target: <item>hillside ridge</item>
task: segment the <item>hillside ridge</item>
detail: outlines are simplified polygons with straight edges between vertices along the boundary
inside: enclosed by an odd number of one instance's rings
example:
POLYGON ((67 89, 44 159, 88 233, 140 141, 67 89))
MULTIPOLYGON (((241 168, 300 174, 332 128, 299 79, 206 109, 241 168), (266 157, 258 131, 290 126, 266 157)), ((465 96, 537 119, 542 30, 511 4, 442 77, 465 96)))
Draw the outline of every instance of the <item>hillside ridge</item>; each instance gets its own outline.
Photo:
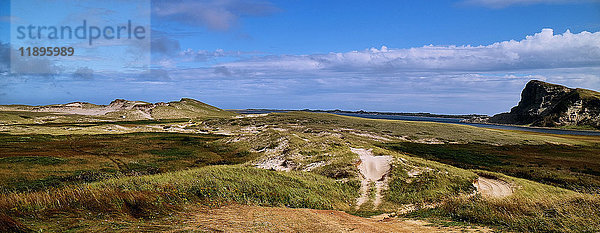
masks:
MULTIPOLYGON (((0 111, 4 111, 6 114, 24 112, 37 113, 41 114, 76 115, 87 117, 107 117, 111 119, 141 120, 148 119, 165 119, 188 118, 194 118, 210 116, 232 116, 236 113, 229 112, 194 99, 188 98, 183 98, 178 101, 152 103, 141 101, 134 101, 122 99, 116 99, 112 101, 107 105, 99 105, 81 101, 62 104, 58 104, 39 106, 17 105, 0 105, 0 111)), ((56 117, 48 116, 53 119, 56 117)))

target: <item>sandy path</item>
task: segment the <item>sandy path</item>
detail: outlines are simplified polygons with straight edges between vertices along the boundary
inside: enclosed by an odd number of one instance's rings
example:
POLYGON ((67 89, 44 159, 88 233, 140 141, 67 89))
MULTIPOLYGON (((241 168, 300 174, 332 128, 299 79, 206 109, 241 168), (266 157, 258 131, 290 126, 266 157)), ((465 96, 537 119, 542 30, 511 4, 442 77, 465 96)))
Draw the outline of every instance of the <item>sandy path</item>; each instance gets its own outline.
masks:
POLYGON ((192 231, 223 232, 375 232, 455 232, 483 230, 490 230, 481 227, 475 228, 439 227, 429 225, 430 223, 424 221, 393 218, 385 219, 381 221, 351 215, 341 211, 306 209, 299 209, 275 207, 263 207, 239 205, 231 205, 213 209, 203 209, 196 207, 198 209, 188 209, 183 215, 183 220, 173 224, 182 227, 172 232, 192 231))
POLYGON ((513 192, 511 185, 507 182, 501 180, 479 177, 473 184, 476 188, 478 192, 485 196, 492 197, 505 197, 511 195, 513 192))
POLYGON ((360 162, 358 168, 362 176, 360 192, 361 196, 357 200, 357 208, 369 200, 369 195, 372 182, 375 186, 375 199, 373 203, 376 208, 381 203, 382 195, 382 191, 387 188, 387 175, 391 167, 390 163, 392 160, 392 156, 373 156, 372 150, 352 148, 350 150, 360 156, 360 162))

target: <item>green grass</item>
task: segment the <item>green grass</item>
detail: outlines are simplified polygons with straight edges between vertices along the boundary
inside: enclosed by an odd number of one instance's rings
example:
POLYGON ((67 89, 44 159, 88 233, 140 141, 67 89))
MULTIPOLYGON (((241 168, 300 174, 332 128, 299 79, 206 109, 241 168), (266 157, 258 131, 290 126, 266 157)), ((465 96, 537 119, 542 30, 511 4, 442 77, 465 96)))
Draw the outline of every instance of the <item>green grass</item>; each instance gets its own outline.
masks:
POLYGON ((100 188, 114 188, 124 190, 156 192, 166 192, 171 191, 193 195, 207 201, 231 201, 244 204, 253 204, 273 206, 286 206, 296 208, 308 208, 325 209, 338 208, 345 209, 351 207, 347 204, 352 202, 356 192, 356 187, 336 182, 331 179, 310 173, 298 172, 278 172, 241 166, 211 166, 198 169, 151 176, 114 179, 91 185, 100 188))
MULTIPOLYGON (((121 216, 121 218, 134 218, 145 219, 163 216, 187 204, 198 204, 212 206, 222 203, 236 203, 269 206, 284 206, 296 208, 335 209, 349 209, 356 196, 357 187, 314 174, 299 172, 278 172, 235 165, 237 166, 212 166, 163 174, 113 179, 83 185, 67 187, 40 192, 24 193, 0 194, 0 212, 12 220, 17 219, 23 222, 48 221, 54 216, 62 214, 71 216, 75 213, 78 218, 91 219, 98 221, 108 216, 121 216)), ((77 226, 77 221, 68 227, 77 226)))
POLYGON ((388 201, 399 204, 424 203, 428 203, 437 202, 449 196, 462 194, 472 192, 474 189, 471 182, 473 180, 466 177, 457 176, 453 174, 448 174, 440 173, 440 171, 426 171, 407 182, 407 178, 401 179, 402 175, 405 175, 399 170, 395 170, 391 175, 398 178, 392 180, 389 185, 390 188, 387 197, 388 201))
MULTIPOLYGON (((565 135, 556 135, 476 128, 468 126, 433 123, 367 119, 315 113, 291 112, 251 118, 214 117, 193 119, 188 128, 208 132, 230 132, 233 136, 202 134, 156 133, 98 134, 97 126, 84 127, 86 123, 67 122, 44 125, 21 125, 6 127, 19 133, 46 132, 64 135, 23 134, 19 135, 0 134, 0 172, 7 175, 0 178, 4 191, 0 195, 0 221, 7 222, 13 220, 40 227, 46 224, 57 231, 88 229, 85 224, 99 224, 108 218, 136 222, 168 216, 186 206, 199 204, 210 208, 228 203, 344 210, 360 216, 370 216, 386 212, 396 212, 407 204, 438 207, 420 209, 408 216, 433 218, 468 224, 481 224, 513 231, 591 231, 598 228, 598 196, 574 192, 556 186, 592 193, 597 190, 600 140, 596 137, 565 135), (370 201, 356 211, 354 207, 359 188, 357 164, 358 157, 349 148, 372 148, 375 155, 389 155, 395 158, 389 178, 390 183, 380 206, 376 209, 370 201), (474 188, 471 183, 478 174, 505 180, 516 185, 515 193, 510 197, 499 199, 471 195, 474 188), (258 157, 280 156, 300 170, 312 163, 326 162, 309 172, 278 172, 247 167, 258 157), (420 140, 432 140, 447 144, 421 144, 420 140), (76 132, 63 128, 79 126, 68 124, 84 124, 76 132), (489 170, 529 179, 518 179, 489 170), (418 169, 420 174, 408 176, 418 169)), ((130 128, 158 123, 167 127, 170 123, 162 121, 132 121, 125 124, 130 128)), ((114 229, 125 227, 114 221, 114 229)), ((210 108, 199 104, 189 108, 210 108)))
POLYGON ((426 159, 440 162, 467 169, 483 169, 502 173, 543 183, 587 193, 600 193, 600 146, 578 146, 547 144, 541 145, 503 145, 499 146, 482 144, 447 144, 433 145, 405 142, 399 143, 384 143, 379 145, 385 148, 414 155, 426 159))
POLYGON ((434 139, 441 142, 496 144, 508 144, 513 145, 528 144, 535 145, 544 144, 549 142, 561 144, 582 144, 582 141, 544 134, 525 134, 521 132, 480 128, 472 126, 429 122, 416 122, 396 120, 371 119, 320 113, 297 112, 289 112, 285 113, 272 113, 264 117, 233 119, 209 119, 202 123, 207 126, 222 127, 259 126, 269 125, 286 128, 297 125, 293 130, 315 135, 320 132, 344 129, 350 129, 355 132, 365 132, 395 138, 401 137, 413 140, 426 139, 434 139))
POLYGON ((152 114, 153 117, 158 119, 173 118, 194 118, 217 117, 222 117, 226 118, 237 115, 236 113, 223 110, 196 100, 187 98, 184 98, 179 101, 170 102, 168 106, 159 106, 153 109, 152 114))
POLYGON ((450 197, 437 208, 420 210, 406 216, 410 217, 432 217, 448 219, 455 221, 477 223, 492 226, 511 231, 528 232, 594 232, 600 229, 600 200, 597 196, 579 193, 522 179, 505 176, 500 174, 482 171, 476 172, 488 176, 494 176, 512 183, 517 186, 514 194, 505 198, 486 198, 478 195, 472 196, 456 196, 450 197))
POLYGON ((256 154, 250 152, 245 148, 226 144, 222 141, 225 137, 217 135, 208 135, 165 133, 131 133, 116 135, 74 135, 64 136, 42 135, 14 135, 0 134, 0 171, 3 175, 0 179, 0 191, 7 192, 12 190, 25 191, 31 191, 77 183, 100 180, 108 177, 153 174, 173 171, 216 164, 240 164, 255 158, 256 154))
MULTIPOLYGON (((472 182, 478 175, 470 171, 453 167, 440 163, 415 157, 411 157, 406 155, 395 155, 402 159, 393 164, 390 176, 389 188, 385 197, 387 201, 396 205, 401 204, 422 204, 443 202, 448 196, 455 196, 472 193, 474 189, 472 182), (416 175, 410 176, 411 171, 419 171, 416 175)), ((392 151, 387 154, 394 154, 392 151)))
MULTIPOLYGON (((146 117, 139 110, 133 109, 124 109, 100 115, 82 115, 62 113, 44 112, 33 112, 33 106, 5 105, 0 105, 0 124, 21 125, 33 125, 46 124, 59 127, 64 123, 75 123, 82 124, 86 127, 98 125, 105 123, 122 122, 136 122, 144 124, 143 121, 149 121, 149 124, 171 119, 197 119, 210 117, 213 118, 228 118, 237 115, 236 113, 223 110, 196 100, 184 98, 179 101, 170 102, 168 106, 157 106, 152 109, 151 114, 153 118, 159 120, 146 120, 146 117)), ((82 108, 87 109, 99 109, 105 107, 91 104, 87 104, 82 108)), ((61 107, 58 105, 49 105, 55 107, 61 107)))

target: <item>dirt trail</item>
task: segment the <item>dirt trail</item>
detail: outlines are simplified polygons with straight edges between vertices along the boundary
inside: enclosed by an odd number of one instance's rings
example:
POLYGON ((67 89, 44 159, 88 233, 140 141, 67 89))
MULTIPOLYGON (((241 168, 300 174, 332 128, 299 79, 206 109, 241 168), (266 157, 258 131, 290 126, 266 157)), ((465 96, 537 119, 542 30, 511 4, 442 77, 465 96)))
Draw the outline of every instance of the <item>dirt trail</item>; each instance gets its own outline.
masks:
POLYGON ((184 213, 183 220, 175 224, 182 227, 172 232, 194 231, 219 232, 375 232, 443 232, 490 231, 482 227, 474 228, 442 227, 431 226, 429 222, 418 220, 411 220, 395 218, 388 218, 380 221, 351 215, 341 211, 306 209, 299 209, 275 207, 263 207, 239 205, 231 205, 213 209, 189 209, 184 213))
POLYGON ((480 192, 483 196, 494 197, 505 197, 511 195, 513 192, 513 190, 510 183, 501 180, 482 177, 480 177, 472 183, 476 188, 478 192, 480 192))
POLYGON ((381 192, 387 188, 387 175, 391 167, 390 163, 392 160, 392 156, 374 156, 371 149, 363 149, 351 148, 351 151, 359 155, 361 161, 358 168, 362 176, 361 179, 361 187, 360 191, 361 195, 357 200, 357 208, 368 201, 372 182, 375 186, 375 199, 373 203, 376 208, 381 202, 382 196, 381 192))

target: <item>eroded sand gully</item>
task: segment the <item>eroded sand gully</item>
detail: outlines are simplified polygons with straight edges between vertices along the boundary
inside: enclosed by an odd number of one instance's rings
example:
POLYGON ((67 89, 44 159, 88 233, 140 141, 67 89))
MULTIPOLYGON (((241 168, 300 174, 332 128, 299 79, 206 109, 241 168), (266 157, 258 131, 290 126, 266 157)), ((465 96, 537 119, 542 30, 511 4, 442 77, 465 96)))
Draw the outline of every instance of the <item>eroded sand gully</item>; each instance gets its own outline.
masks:
POLYGON ((371 149, 365 149, 351 148, 351 152, 358 154, 360 158, 360 164, 357 166, 361 174, 361 183, 360 196, 357 200, 357 208, 368 201, 372 183, 375 187, 375 199, 372 204, 376 207, 381 203, 382 197, 382 193, 387 187, 388 180, 387 179, 391 166, 390 164, 393 158, 390 156, 374 156, 371 149))

